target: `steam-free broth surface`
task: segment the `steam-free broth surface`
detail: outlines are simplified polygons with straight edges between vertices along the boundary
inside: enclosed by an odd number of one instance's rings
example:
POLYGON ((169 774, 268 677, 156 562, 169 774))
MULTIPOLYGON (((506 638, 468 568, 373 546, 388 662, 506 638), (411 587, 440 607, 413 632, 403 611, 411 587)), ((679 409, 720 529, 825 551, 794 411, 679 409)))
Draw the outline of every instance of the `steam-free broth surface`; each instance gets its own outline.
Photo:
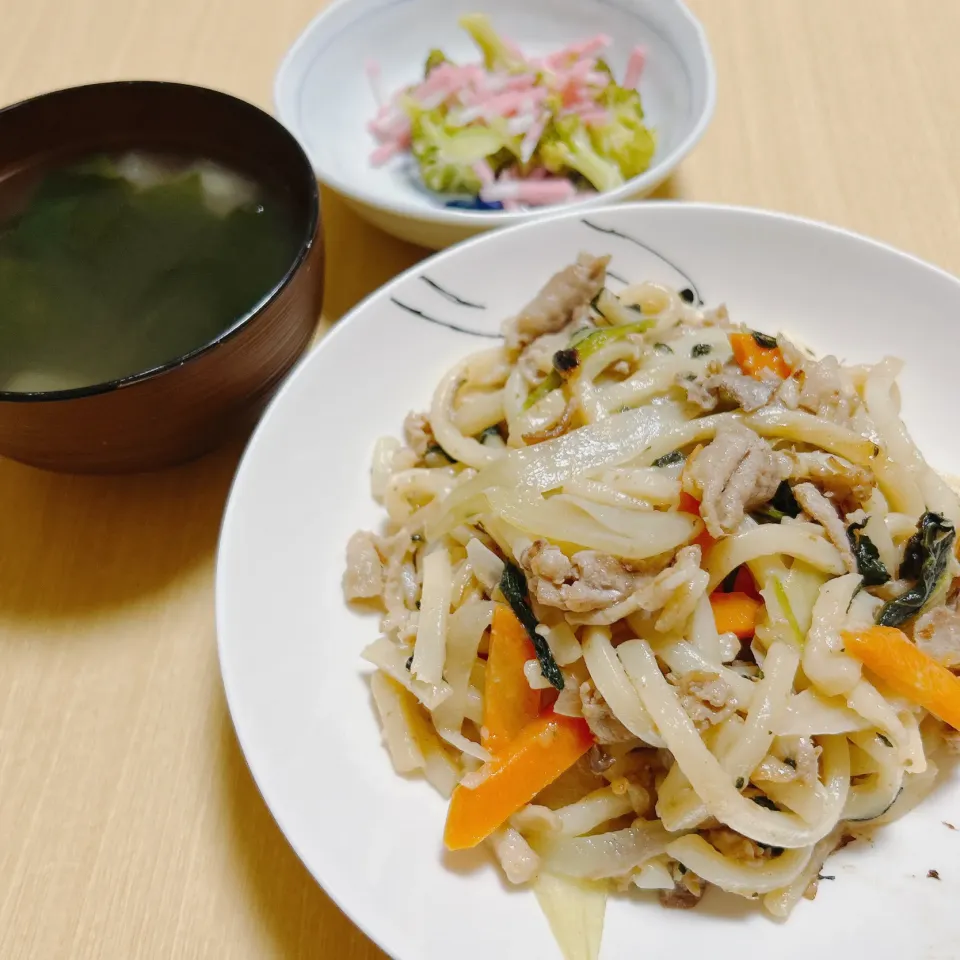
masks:
POLYGON ((48 171, 18 213, 0 226, 0 391, 27 392, 80 388, 122 378, 163 365, 213 341, 242 317, 277 284, 292 261, 299 242, 285 204, 245 177, 210 161, 131 153, 119 157, 97 156, 48 171))

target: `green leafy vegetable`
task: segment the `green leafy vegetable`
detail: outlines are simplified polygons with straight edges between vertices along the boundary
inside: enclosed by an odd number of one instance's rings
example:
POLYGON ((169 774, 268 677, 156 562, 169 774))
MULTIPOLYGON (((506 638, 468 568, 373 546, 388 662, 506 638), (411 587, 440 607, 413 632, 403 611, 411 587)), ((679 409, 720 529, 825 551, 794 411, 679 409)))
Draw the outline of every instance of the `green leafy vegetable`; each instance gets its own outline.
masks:
POLYGON ((884 604, 877 616, 876 623, 882 626, 897 627, 920 612, 945 585, 947 570, 956 535, 954 526, 941 515, 927 511, 919 520, 917 531, 911 538, 906 547, 899 574, 902 579, 915 579, 916 583, 900 596, 884 604))
POLYGON ((775 338, 757 331, 751 331, 751 335, 758 346, 768 349, 776 348, 778 345, 777 339, 775 338))
POLYGON ((662 342, 658 342, 653 345, 653 349, 658 353, 663 354, 667 354, 672 355, 674 352, 672 348, 667 344, 662 342))
POLYGON ((751 511, 751 516, 761 521, 767 521, 778 522, 785 517, 795 517, 800 514, 801 509, 794 496, 792 489, 787 481, 782 481, 768 503, 751 511))
POLYGON ((558 690, 564 690, 564 679, 546 640, 537 631, 538 622, 530 605, 527 581, 521 569, 507 560, 499 585, 500 589, 511 608, 524 627, 534 646, 543 676, 558 690))
POLYGON ((878 586, 890 580, 890 575, 880 558, 878 550, 869 537, 861 532, 865 528, 867 520, 857 523, 852 523, 847 529, 847 535, 857 563, 857 568, 863 579, 863 583, 867 586, 878 586))
POLYGON ((770 502, 771 506, 778 510, 786 516, 793 517, 797 517, 801 512, 801 508, 796 500, 791 487, 787 481, 781 481, 770 502))
POLYGON ((921 575, 924 561, 933 543, 937 541, 941 535, 954 534, 954 526, 941 515, 927 511, 919 520, 917 530, 911 537, 904 550, 904 555, 899 571, 899 578, 904 579, 918 579, 921 575))
POLYGON ((700 343, 693 346, 691 352, 691 357, 695 358, 699 358, 709 354, 712 352, 712 347, 708 344, 700 343))
POLYGON ((680 450, 675 450, 654 460, 652 465, 655 467, 663 467, 672 466, 684 462, 687 455, 680 450))

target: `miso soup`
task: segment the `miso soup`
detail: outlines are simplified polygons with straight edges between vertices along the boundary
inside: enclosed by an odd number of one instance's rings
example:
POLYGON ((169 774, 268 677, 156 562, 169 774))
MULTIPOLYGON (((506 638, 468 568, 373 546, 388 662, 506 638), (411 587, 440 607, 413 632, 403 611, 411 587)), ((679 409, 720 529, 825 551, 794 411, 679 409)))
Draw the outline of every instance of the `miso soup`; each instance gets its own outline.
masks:
POLYGON ((99 155, 49 170, 20 203, 20 210, 0 225, 0 391, 34 392, 91 386, 153 369, 209 344, 247 314, 279 282, 294 259, 299 244, 292 213, 283 201, 242 175, 213 162, 133 152, 120 156, 99 155))

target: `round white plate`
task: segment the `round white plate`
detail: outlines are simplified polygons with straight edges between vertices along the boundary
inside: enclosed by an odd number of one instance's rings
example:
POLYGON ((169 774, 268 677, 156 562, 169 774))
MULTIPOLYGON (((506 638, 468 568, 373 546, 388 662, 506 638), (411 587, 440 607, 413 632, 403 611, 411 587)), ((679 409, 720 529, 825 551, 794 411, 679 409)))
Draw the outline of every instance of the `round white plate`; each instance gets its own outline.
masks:
POLYGON ((490 16, 496 29, 515 40, 527 53, 544 54, 601 32, 613 40, 605 56, 616 76, 622 77, 632 48, 642 44, 648 55, 640 88, 647 120, 657 133, 657 149, 650 169, 618 189, 577 201, 578 210, 647 194, 658 186, 700 139, 713 114, 716 80, 704 29, 680 0, 487 0, 479 6, 475 0, 340 0, 321 11, 290 49, 276 74, 274 93, 278 117, 301 142, 321 180, 344 195, 361 214, 386 231, 416 243, 440 248, 482 231, 542 217, 544 209, 514 212, 473 212, 447 209, 441 199, 419 186, 410 157, 399 157, 379 169, 368 162, 376 142, 365 126, 378 110, 363 64, 372 57, 381 67, 384 91, 389 94, 421 79, 426 56, 432 48, 440 48, 458 62, 477 62, 480 54, 457 22, 459 15, 480 9, 490 16))
MULTIPOLYGON (((855 361, 874 361, 893 353, 907 361, 901 382, 904 417, 931 463, 945 473, 960 474, 960 442, 951 426, 960 398, 951 338, 960 308, 960 281, 909 256, 841 230, 764 212, 695 204, 643 204, 543 220, 483 237, 426 261, 361 303, 300 365, 270 407, 243 458, 225 515, 217 571, 217 617, 221 666, 230 710, 249 766, 280 827, 316 879, 362 929, 398 960, 559 960, 560 954, 532 893, 508 889, 482 851, 463 859, 445 857, 441 843, 445 804, 425 782, 396 777, 381 743, 359 651, 377 635, 377 620, 348 611, 339 592, 345 541, 356 528, 377 526, 381 514, 367 492, 369 460, 376 437, 398 433, 407 410, 425 408, 441 374, 462 355, 495 342, 501 319, 520 308, 549 275, 583 251, 612 254, 611 276, 691 287, 709 303, 727 302, 733 318, 765 331, 789 330, 815 349, 855 361)), ((724 960, 749 952, 789 960, 842 956, 883 960, 953 960, 960 942, 960 835, 943 824, 960 824, 960 791, 947 779, 924 804, 868 843, 856 843, 831 859, 816 902, 802 901, 785 927, 762 916, 755 904, 716 893, 691 912, 668 912, 651 900, 610 898, 601 958, 703 956, 724 960)))

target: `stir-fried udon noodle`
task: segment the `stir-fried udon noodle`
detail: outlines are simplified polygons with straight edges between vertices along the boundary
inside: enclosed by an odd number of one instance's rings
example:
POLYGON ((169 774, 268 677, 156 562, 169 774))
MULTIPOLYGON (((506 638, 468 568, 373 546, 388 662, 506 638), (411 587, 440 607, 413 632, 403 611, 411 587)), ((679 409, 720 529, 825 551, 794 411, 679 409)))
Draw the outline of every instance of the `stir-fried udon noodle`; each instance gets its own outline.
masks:
POLYGON ((487 842, 511 883, 601 882, 604 891, 653 890, 667 906, 695 906, 708 884, 758 901, 781 918, 805 895, 812 898, 824 860, 865 826, 888 822, 922 798, 937 772, 930 754, 960 720, 960 622, 954 528, 960 517, 956 494, 925 462, 899 419, 898 360, 858 367, 815 356, 777 331, 775 316, 764 333, 738 326, 723 307, 705 309, 691 293, 644 282, 612 294, 605 286, 606 259, 582 254, 503 327, 504 345, 466 357, 441 379, 428 412, 407 417, 404 442, 383 438, 373 454, 372 491, 389 516, 383 533, 358 532, 349 543, 346 597, 382 603, 382 634, 362 655, 376 667, 371 687, 395 770, 422 773, 451 802, 444 840, 454 850, 487 842))

